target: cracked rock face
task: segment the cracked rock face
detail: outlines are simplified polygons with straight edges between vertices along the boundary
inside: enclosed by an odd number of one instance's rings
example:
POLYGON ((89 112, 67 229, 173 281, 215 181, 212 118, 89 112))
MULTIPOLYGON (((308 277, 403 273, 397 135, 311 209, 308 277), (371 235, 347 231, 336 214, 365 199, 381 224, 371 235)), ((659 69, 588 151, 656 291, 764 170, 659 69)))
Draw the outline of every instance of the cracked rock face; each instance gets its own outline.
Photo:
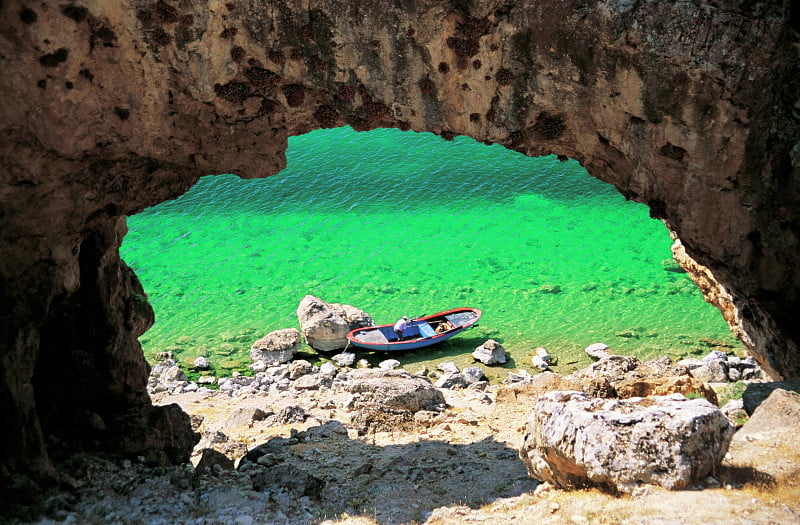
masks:
MULTIPOLYGON (((680 244, 679 259, 769 375, 779 379, 800 374, 798 314, 800 279, 797 208, 800 167, 798 16, 793 5, 725 0, 703 3, 538 0, 534 2, 447 2, 329 1, 314 7, 298 0, 275 2, 144 0, 52 4, 4 0, 0 5, 0 321, 0 401, 8 429, 0 438, 0 473, 47 476, 51 456, 82 448, 108 450, 120 442, 121 419, 150 404, 146 394, 147 366, 136 338, 152 324, 153 314, 137 278, 118 256, 128 215, 183 193, 203 174, 236 173, 243 177, 267 177, 283 169, 288 137, 318 128, 349 125, 360 131, 384 126, 433 132, 449 139, 460 133, 534 156, 553 153, 578 159, 595 176, 616 186, 626 197, 648 204, 654 217, 662 218, 680 244), (53 382, 65 372, 76 379, 68 387, 53 382)), ((169 450, 143 435, 137 454, 180 459, 191 433, 177 428, 169 450)), ((186 425, 179 418, 163 415, 158 432, 186 425)))

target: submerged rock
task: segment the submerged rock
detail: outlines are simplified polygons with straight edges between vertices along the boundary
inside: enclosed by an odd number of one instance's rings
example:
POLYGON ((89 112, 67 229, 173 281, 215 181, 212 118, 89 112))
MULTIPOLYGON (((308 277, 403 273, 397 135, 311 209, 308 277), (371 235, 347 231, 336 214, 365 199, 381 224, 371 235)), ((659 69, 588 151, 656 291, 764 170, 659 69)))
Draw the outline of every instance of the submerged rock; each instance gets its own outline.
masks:
POLYGON ((529 418, 520 456, 532 477, 566 488, 595 486, 615 491, 630 492, 640 484, 657 484, 669 489, 686 488, 713 473, 726 453, 733 431, 733 425, 718 408, 705 400, 689 400, 680 394, 623 400, 591 399, 581 392, 555 391, 540 396, 529 418))

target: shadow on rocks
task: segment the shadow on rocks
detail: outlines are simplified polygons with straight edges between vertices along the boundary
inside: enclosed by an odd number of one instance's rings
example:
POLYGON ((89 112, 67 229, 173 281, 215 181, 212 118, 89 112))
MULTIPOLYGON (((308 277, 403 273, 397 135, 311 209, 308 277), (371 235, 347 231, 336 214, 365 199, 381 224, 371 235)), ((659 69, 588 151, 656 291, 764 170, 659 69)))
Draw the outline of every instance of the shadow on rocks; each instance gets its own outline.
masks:
POLYGON ((315 504, 322 515, 367 516, 385 525, 423 521, 432 510, 442 506, 464 505, 476 508, 498 498, 507 498, 531 492, 539 483, 530 478, 516 451, 490 438, 470 444, 450 444, 442 441, 424 440, 406 444, 378 446, 370 443, 369 436, 352 440, 342 428, 338 429, 330 423, 294 434, 292 438, 274 438, 253 449, 239 462, 238 471, 249 475, 254 491, 262 493, 269 492, 279 502, 282 493, 294 501, 305 496, 315 504))

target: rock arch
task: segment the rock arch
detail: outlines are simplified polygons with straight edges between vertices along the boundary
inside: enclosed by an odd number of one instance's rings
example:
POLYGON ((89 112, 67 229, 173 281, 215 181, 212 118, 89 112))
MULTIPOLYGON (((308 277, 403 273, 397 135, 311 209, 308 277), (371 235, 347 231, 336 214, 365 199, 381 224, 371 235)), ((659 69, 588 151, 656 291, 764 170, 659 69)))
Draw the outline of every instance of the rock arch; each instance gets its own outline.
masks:
POLYGON ((0 471, 5 487, 18 472, 48 478, 53 457, 76 449, 112 449, 158 461, 185 461, 194 441, 185 415, 177 409, 151 407, 145 391, 147 368, 137 338, 152 322, 152 312, 135 275, 118 257, 126 216, 185 192, 202 174, 232 172, 247 178, 269 176, 283 168, 288 137, 322 127, 349 125, 360 131, 387 126, 434 132, 446 138, 461 134, 533 155, 554 153, 579 159, 594 176, 614 184, 626 197, 648 204, 654 217, 662 218, 677 238, 676 253, 754 356, 775 378, 800 375, 798 216, 800 71, 798 56, 798 15, 787 2, 703 1, 674 3, 597 0, 367 2, 284 0, 275 2, 147 0, 114 3, 85 0, 61 5, 6 0, 0 4, 0 291, 0 401, 7 430, 0 436, 0 471))

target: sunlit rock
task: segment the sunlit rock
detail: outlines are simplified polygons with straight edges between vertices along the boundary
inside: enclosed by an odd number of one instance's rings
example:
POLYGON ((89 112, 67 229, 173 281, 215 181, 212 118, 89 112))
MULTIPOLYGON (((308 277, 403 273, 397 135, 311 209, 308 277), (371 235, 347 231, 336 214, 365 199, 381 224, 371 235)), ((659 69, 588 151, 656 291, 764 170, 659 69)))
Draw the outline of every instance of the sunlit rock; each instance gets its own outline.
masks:
POLYGON ((703 399, 688 400, 683 395, 661 396, 621 400, 591 399, 579 392, 555 391, 539 396, 529 418, 520 456, 532 477, 566 488, 597 486, 613 491, 630 492, 640 484, 656 484, 673 490, 689 487, 715 471, 726 452, 733 432, 733 425, 718 408, 703 399))
POLYGON ((285 363, 291 360, 301 345, 301 341, 300 332, 295 328, 288 328, 273 331, 255 342, 252 346, 250 352, 250 358, 255 363, 262 362, 267 365, 275 365, 285 363))
POLYGON ((333 303, 328 303, 321 299, 307 294, 301 301, 297 309, 297 317, 305 340, 312 348, 322 351, 330 351, 346 348, 348 344, 346 337, 347 333, 354 329, 374 324, 371 317, 366 313, 352 306, 333 303))
POLYGON ((504 364, 507 360, 505 348, 498 342, 493 339, 489 339, 473 351, 472 356, 475 360, 479 361, 487 365, 504 364))

